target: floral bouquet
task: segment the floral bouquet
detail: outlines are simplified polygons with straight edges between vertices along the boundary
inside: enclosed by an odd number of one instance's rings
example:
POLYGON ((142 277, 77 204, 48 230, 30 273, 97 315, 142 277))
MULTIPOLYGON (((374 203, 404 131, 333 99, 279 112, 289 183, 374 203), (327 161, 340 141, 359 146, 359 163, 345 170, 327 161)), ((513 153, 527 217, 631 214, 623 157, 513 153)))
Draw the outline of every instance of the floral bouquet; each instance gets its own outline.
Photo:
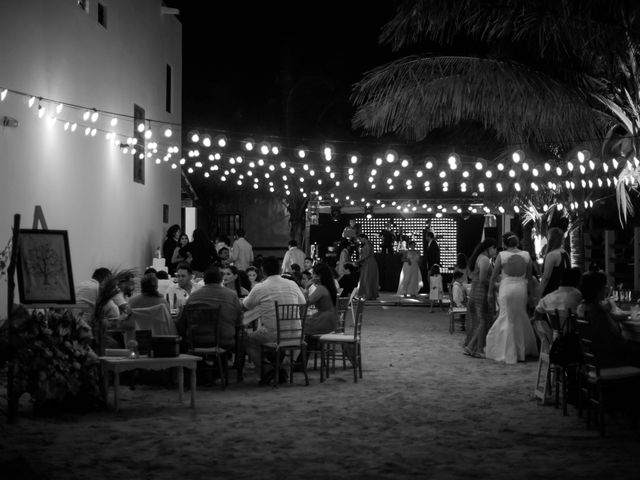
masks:
POLYGON ((19 315, 13 325, 14 331, 11 348, 15 366, 15 392, 18 397, 25 392, 30 394, 35 413, 54 413, 64 410, 86 410, 105 406, 100 390, 99 373, 99 360, 91 346, 93 339, 91 328, 82 317, 76 318, 70 311, 40 310, 28 315, 19 315))

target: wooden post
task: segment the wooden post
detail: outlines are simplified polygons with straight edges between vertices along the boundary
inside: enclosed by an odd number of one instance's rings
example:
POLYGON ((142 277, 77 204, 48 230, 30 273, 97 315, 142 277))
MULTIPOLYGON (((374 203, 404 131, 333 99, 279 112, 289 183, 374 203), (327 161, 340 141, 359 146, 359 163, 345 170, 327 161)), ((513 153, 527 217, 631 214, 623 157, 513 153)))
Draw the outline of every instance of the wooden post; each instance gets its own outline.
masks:
POLYGON ((13 320, 13 308, 15 284, 14 278, 19 246, 20 215, 15 213, 13 227, 11 257, 7 272, 8 280, 8 306, 7 310, 8 314, 8 343, 10 350, 8 365, 7 392, 7 401, 8 405, 7 412, 7 420, 10 424, 15 422, 17 414, 18 400, 15 396, 14 388, 15 374, 15 368, 13 346, 14 342, 13 337, 14 333, 13 320))

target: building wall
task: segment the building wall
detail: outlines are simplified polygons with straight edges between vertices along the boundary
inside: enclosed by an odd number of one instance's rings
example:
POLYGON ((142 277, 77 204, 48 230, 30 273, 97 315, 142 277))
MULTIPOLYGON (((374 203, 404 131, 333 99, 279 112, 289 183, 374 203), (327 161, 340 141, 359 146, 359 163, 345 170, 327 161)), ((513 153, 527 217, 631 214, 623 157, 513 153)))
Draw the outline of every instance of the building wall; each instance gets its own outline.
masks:
MULTIPOLYGON (((11 116, 19 121, 18 128, 0 127, 0 243, 4 246, 10 237, 14 214, 21 214, 21 227, 31 229, 34 207, 41 204, 49 229, 68 230, 74 279, 76 283, 88 278, 97 266, 141 269, 149 265, 156 247, 161 245, 167 228, 174 223, 180 223, 180 169, 171 169, 167 162, 156 166, 154 159, 146 158, 146 184, 133 183, 133 156, 124 154, 99 132, 95 137, 86 137, 80 128, 75 133, 65 132, 60 122, 53 125, 36 115, 36 107, 27 109, 26 98, 10 93, 0 105, 0 116, 11 116), (169 205, 169 222, 163 223, 163 204, 169 205)), ((72 104, 132 116, 134 103, 145 109, 147 118, 181 124, 182 26, 174 16, 161 14, 161 0, 103 0, 107 10, 107 29, 98 24, 96 0, 89 0, 89 12, 82 10, 75 0, 4 0, 0 18, 0 87, 72 104), (172 113, 165 112, 165 73, 167 63, 173 68, 172 113)), ((81 111, 65 108, 59 118, 82 123, 81 111)), ((133 122, 120 120, 114 131, 133 136, 133 122)), ((6 275, 0 286, 0 318, 6 313, 6 275)), ((181 136, 179 128, 174 126, 172 139, 179 145, 181 136)), ((97 122, 107 128, 105 118, 97 122)))

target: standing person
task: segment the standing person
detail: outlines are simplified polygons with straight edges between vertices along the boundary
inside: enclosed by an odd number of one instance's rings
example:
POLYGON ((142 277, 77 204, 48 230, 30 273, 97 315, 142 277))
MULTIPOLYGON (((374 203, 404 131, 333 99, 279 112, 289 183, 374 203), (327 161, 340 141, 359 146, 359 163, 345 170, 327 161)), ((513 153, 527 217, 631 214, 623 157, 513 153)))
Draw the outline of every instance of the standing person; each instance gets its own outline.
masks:
POLYGON ((355 219, 351 218, 347 226, 343 230, 342 234, 342 238, 347 239, 351 244, 356 243, 360 232, 355 219))
POLYGON ((337 315, 336 310, 337 292, 334 280, 328 264, 320 263, 312 268, 312 282, 316 287, 311 295, 306 289, 305 294, 308 305, 314 305, 316 308, 316 312, 306 318, 304 326, 304 334, 307 336, 317 334, 322 334, 329 333, 335 330, 337 326, 337 315))
POLYGON ((168 272, 171 276, 175 271, 175 265, 172 264, 173 253, 178 246, 178 242, 181 232, 181 227, 177 224, 173 224, 168 230, 163 244, 162 251, 163 257, 168 268, 168 272))
MULTIPOLYGON (((503 274, 500 283, 498 297, 499 313, 497 318, 487 335, 486 346, 486 357, 494 360, 512 364, 525 360, 527 356, 535 356, 538 352, 536 338, 527 313, 527 306, 529 294, 528 287, 532 272, 531 258, 528 252, 518 249, 519 239, 515 233, 509 231, 503 235, 504 250, 498 254, 490 281, 490 285, 494 284, 499 275, 503 274)), ((494 302, 494 290, 490 288, 488 294, 489 302, 494 302)))
POLYGON ((455 266, 454 267, 454 272, 462 272, 461 283, 465 284, 470 282, 467 256, 463 253, 458 253, 455 266))
POLYGON ((350 253, 349 249, 350 245, 348 240, 342 238, 339 249, 340 249, 338 261, 336 265, 336 271, 338 275, 338 281, 346 273, 345 266, 348 263, 350 263, 350 253))
POLYGON ((425 261, 428 272, 432 266, 440 263, 440 248, 436 240, 433 232, 430 230, 426 232, 425 257, 425 261))
POLYGON ((395 236, 392 230, 392 224, 390 221, 386 223, 384 230, 383 228, 378 236, 381 238, 381 253, 386 254, 393 254, 393 243, 395 239, 395 236))
POLYGON ((192 240, 184 249, 185 252, 189 252, 192 256, 192 260, 190 264, 192 272, 201 275, 212 263, 218 259, 218 257, 213 244, 209 239, 205 231, 201 228, 196 228, 193 233, 192 240))
POLYGON ((241 228, 236 231, 237 238, 233 243, 230 254, 230 261, 240 270, 246 270, 253 263, 254 259, 252 245, 244 238, 245 234, 245 230, 241 228))
MULTIPOLYGON (((271 256, 265 258, 262 267, 266 278, 254 286, 247 297, 242 300, 243 306, 245 310, 257 309, 260 315, 261 325, 257 330, 248 333, 245 341, 246 352, 258 371, 260 371, 261 363, 261 344, 275 342, 277 333, 276 320, 275 302, 282 304, 306 304, 306 299, 297 284, 280 276, 278 258, 271 256)), ((260 382, 267 383, 273 376, 275 372, 269 372, 260 382)))
POLYGON ((339 280, 339 287, 342 289, 340 293, 340 297, 350 297, 353 290, 357 287, 358 281, 358 276, 356 268, 353 264, 347 263, 345 266, 345 273, 339 280))
POLYGON ((416 247, 415 241, 410 241, 407 246, 407 250, 403 252, 402 257, 403 265, 399 280, 397 295, 406 297, 411 296, 416 296, 422 287, 422 278, 420 270, 420 254, 415 247, 416 247))
POLYGON ((174 250, 170 262, 172 268, 170 271, 174 272, 178 264, 184 262, 191 263, 192 259, 191 254, 184 249, 189 243, 189 238, 187 234, 183 233, 179 236, 178 245, 174 250))
POLYGON ((440 266, 437 264, 433 264, 429 272, 429 289, 430 309, 430 313, 432 313, 434 304, 436 301, 440 306, 442 305, 443 291, 443 281, 442 276, 440 272, 440 266))
POLYGON ((305 256, 304 252, 298 248, 297 240, 290 240, 288 243, 288 250, 285 254, 282 264, 282 273, 291 273, 291 265, 293 264, 304 265, 305 256))
POLYGON ((544 257, 542 277, 540 282, 539 291, 539 299, 558 289, 561 283, 564 272, 571 268, 569 256, 562 246, 563 243, 564 233, 560 228, 554 227, 549 229, 547 236, 547 252, 544 257))
POLYGON ((365 234, 361 234, 359 237, 361 247, 358 262, 360 269, 360 277, 358 287, 358 295, 369 300, 374 300, 378 298, 379 294, 379 275, 377 263, 374 256, 373 247, 365 234))
POLYGON ((469 260, 468 265, 471 281, 471 290, 468 300, 468 314, 471 324, 467 331, 467 336, 464 343, 464 354, 480 358, 485 358, 485 345, 488 326, 492 323, 494 314, 494 303, 489 303, 488 298, 489 284, 492 271, 491 261, 497 253, 497 241, 492 238, 486 238, 476 246, 469 260))

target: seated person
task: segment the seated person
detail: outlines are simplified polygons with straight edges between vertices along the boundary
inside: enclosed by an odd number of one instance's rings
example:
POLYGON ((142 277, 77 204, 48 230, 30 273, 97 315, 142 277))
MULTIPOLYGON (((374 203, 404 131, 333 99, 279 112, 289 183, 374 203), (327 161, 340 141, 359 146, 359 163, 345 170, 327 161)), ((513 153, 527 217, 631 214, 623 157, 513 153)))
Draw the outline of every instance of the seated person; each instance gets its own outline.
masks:
POLYGON ((600 367, 605 368, 631 364, 640 367, 640 345, 626 340, 623 336, 620 324, 612 318, 608 311, 602 304, 608 292, 607 279, 603 272, 587 272, 582 277, 580 288, 584 302, 578 307, 578 315, 590 322, 593 345, 600 367))
MULTIPOLYGON (((220 306, 219 316, 220 328, 220 343, 223 348, 235 350, 236 329, 242 326, 242 320, 243 316, 241 304, 236 294, 233 290, 222 285, 223 274, 221 269, 217 266, 211 265, 204 274, 204 286, 191 294, 185 303, 185 307, 192 306, 220 306)), ((186 319, 182 312, 177 322, 179 335, 186 336, 186 319)))
POLYGON ((300 285, 303 292, 308 292, 309 295, 312 294, 315 289, 315 285, 313 283, 312 278, 312 274, 311 270, 305 270, 302 274, 301 284, 300 285))
POLYGON ((128 303, 129 303, 130 308, 144 308, 162 304, 169 308, 169 304, 164 296, 159 293, 158 288, 158 280, 155 273, 148 273, 143 276, 140 282, 141 293, 131 297, 128 303))
POLYGON ((196 291, 200 286, 193 282, 193 271, 190 265, 183 262, 177 266, 175 274, 177 281, 168 287, 165 294, 171 309, 179 309, 185 304, 191 293, 196 291))
MULTIPOLYGON (((569 311, 575 314, 582 300, 582 294, 578 288, 581 277, 581 270, 577 267, 564 270, 559 288, 544 296, 538 303, 535 309, 534 319, 539 319, 546 318, 546 314, 553 313, 557 310, 559 315, 560 325, 564 325, 566 319, 569 311)), ((553 335, 554 339, 559 333, 554 330, 553 335)))
POLYGON ((453 279, 451 297, 452 307, 462 308, 466 307, 467 303, 467 292, 462 282, 465 276, 463 271, 457 270, 453 274, 453 279))
POLYGON ((337 294, 333 276, 329 267, 325 263, 320 263, 312 268, 312 281, 316 288, 312 294, 306 293, 307 305, 312 305, 316 307, 316 311, 310 315, 307 316, 304 325, 304 333, 306 336, 329 333, 335 330, 337 326, 337 314, 336 310, 337 294))
POLYGON ((301 268, 299 264, 295 263, 292 263, 290 269, 291 269, 290 274, 294 281, 300 286, 302 285, 302 277, 301 268))
MULTIPOLYGON (((261 325, 256 331, 248 333, 245 342, 246 352, 258 371, 260 371, 262 359, 261 354, 261 344, 277 341, 277 334, 275 302, 286 304, 305 304, 306 300, 300 289, 295 283, 280 276, 280 267, 278 258, 271 256, 265 258, 261 265, 266 278, 251 289, 248 296, 242 300, 243 308, 249 310, 257 309, 260 316, 261 325)), ((273 376, 276 372, 268 372, 261 381, 265 383, 269 381, 269 375, 273 376)))

